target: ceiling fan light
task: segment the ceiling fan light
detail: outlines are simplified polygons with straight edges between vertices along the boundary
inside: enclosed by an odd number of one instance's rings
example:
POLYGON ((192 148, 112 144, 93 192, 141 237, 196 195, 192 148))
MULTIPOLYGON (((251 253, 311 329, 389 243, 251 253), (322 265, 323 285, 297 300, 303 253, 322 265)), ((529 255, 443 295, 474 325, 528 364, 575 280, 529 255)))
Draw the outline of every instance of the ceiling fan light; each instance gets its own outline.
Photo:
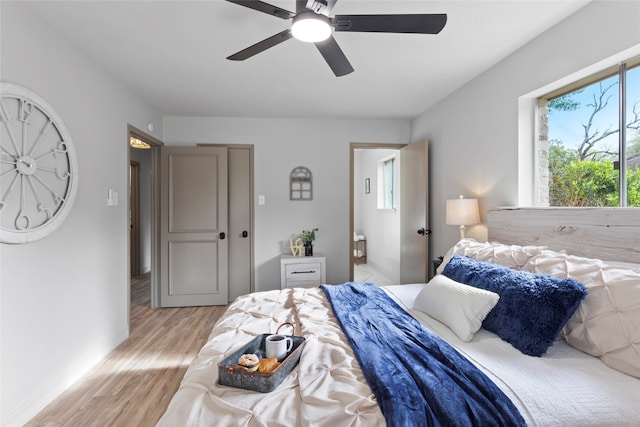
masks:
POLYGON ((302 14, 299 14, 294 18, 291 29, 292 35, 297 39, 306 42, 319 42, 328 38, 331 34, 331 27, 327 17, 310 12, 311 14, 306 13, 302 14))

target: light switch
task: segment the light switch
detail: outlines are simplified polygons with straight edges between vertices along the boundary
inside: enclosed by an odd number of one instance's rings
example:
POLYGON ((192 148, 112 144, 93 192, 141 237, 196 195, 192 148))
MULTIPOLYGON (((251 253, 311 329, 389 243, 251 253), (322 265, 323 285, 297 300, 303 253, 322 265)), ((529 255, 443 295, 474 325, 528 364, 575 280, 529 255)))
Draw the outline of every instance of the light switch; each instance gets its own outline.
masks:
POLYGON ((261 205, 265 205, 265 196, 263 195, 259 195, 258 198, 258 204, 261 205))
POLYGON ((117 206, 118 204, 118 192, 112 189, 109 189, 108 192, 107 205, 110 206, 117 206))

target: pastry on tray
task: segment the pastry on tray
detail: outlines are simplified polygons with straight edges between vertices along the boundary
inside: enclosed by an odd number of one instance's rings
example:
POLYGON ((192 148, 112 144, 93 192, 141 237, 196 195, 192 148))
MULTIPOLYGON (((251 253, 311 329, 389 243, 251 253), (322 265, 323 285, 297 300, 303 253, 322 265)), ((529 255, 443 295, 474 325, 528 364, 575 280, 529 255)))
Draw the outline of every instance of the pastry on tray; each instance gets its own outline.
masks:
POLYGON ((251 354, 245 354, 241 355, 238 361, 239 365, 251 371, 256 371, 259 366, 260 360, 256 354, 249 353, 251 354))
POLYGON ((280 363, 278 362, 277 358, 262 358, 259 362, 258 371, 261 372, 270 372, 274 370, 278 367, 280 363))

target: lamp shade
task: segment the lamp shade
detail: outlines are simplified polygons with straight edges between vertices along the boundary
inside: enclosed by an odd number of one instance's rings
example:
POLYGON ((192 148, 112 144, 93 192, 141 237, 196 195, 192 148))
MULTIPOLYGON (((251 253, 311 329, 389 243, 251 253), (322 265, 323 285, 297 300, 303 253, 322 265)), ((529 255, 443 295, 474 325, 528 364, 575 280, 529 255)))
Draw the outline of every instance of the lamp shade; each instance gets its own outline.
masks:
POLYGON ((464 199, 462 195, 458 199, 446 200, 446 224, 451 225, 470 225, 480 223, 478 204, 478 199, 464 199))

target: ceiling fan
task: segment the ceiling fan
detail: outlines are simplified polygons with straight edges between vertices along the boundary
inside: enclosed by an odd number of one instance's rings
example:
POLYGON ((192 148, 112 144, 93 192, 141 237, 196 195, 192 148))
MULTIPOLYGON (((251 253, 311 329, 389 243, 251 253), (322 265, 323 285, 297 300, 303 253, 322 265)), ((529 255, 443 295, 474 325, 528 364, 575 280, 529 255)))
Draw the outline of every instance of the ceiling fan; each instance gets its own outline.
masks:
POLYGON ((413 14, 383 15, 336 15, 332 18, 328 16, 338 0, 296 0, 296 13, 292 12, 259 0, 226 0, 233 3, 286 20, 292 20, 291 28, 274 35, 228 57, 229 60, 244 60, 292 38, 314 43, 336 76, 341 76, 354 72, 353 68, 331 33, 332 26, 335 31, 432 34, 438 34, 446 24, 447 14, 413 14))

